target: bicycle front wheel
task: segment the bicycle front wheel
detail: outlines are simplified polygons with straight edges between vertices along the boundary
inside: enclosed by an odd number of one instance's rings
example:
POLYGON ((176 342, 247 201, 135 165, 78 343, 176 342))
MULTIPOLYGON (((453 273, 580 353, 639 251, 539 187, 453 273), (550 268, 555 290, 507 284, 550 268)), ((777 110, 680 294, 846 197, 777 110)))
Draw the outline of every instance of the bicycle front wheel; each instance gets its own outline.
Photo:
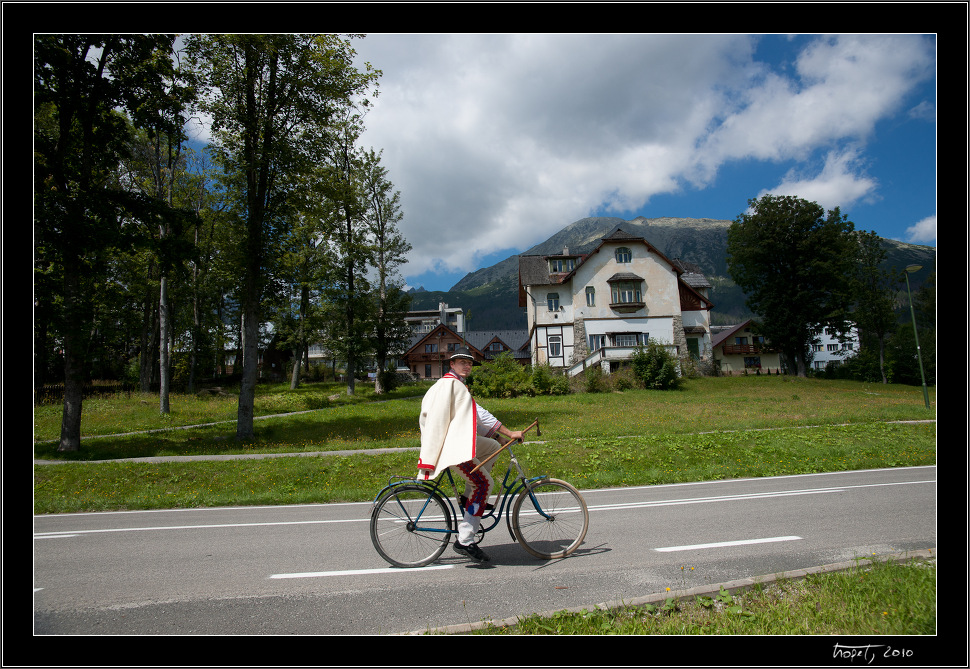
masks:
POLYGON ((513 506, 511 520, 514 535, 525 550, 534 556, 543 559, 566 557, 576 550, 582 542, 588 529, 588 510, 584 499, 577 489, 568 483, 557 479, 546 478, 528 484, 516 498, 513 506))
POLYGON ((407 568, 422 567, 436 560, 448 545, 453 528, 452 514, 447 504, 432 489, 419 485, 408 485, 395 488, 377 502, 371 515, 370 530, 372 542, 379 554, 392 565, 407 568))

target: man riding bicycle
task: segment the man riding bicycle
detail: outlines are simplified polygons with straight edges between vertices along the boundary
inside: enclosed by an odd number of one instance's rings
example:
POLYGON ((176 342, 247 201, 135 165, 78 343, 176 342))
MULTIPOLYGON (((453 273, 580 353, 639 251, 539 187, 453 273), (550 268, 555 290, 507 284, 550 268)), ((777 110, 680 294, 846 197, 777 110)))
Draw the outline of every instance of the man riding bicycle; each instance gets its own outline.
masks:
POLYGON ((490 473, 494 458, 476 471, 471 471, 501 447, 494 437, 500 433, 513 440, 522 439, 523 432, 508 429, 490 413, 475 402, 465 382, 473 366, 474 358, 467 348, 461 347, 449 359, 450 370, 429 389, 422 401, 419 423, 421 431, 421 450, 418 465, 418 478, 422 480, 433 479, 448 467, 454 467, 465 481, 464 497, 466 501, 463 517, 458 524, 458 537, 453 550, 478 562, 488 561, 489 557, 480 549, 474 539, 479 528, 493 482, 490 473))

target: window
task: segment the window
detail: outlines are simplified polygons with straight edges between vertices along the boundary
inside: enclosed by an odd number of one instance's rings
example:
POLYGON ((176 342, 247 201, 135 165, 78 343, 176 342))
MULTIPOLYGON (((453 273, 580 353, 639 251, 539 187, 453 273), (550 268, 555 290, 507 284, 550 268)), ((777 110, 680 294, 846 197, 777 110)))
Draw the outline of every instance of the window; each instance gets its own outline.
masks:
POLYGON ((621 247, 616 249, 615 258, 618 263, 630 263, 632 259, 632 253, 630 248, 626 247, 621 247))
POLYGON ((591 351, 594 351, 603 348, 607 345, 607 337, 604 335, 588 335, 589 343, 589 347, 591 351))
POLYGON ((561 343, 562 339, 560 335, 549 336, 547 344, 548 348, 548 355, 550 358, 555 357, 560 357, 562 354, 562 348, 561 343))
POLYGON ((595 306, 595 288, 591 286, 587 286, 585 289, 586 297, 586 302, 587 306, 591 307, 595 306))
POLYGON ((639 282, 629 281, 621 281, 612 284, 612 296, 614 305, 615 304, 641 302, 641 290, 639 282))
POLYGON ((615 337, 616 346, 621 347, 631 347, 636 346, 638 342, 638 338, 636 334, 617 334, 615 337))
POLYGON ((559 293, 547 293, 547 306, 549 311, 557 311, 559 308, 559 293))
POLYGON ((500 352, 504 350, 504 345, 500 342, 493 342, 487 347, 491 351, 498 351, 500 352))
POLYGON ((575 259, 571 258, 555 258, 550 260, 550 273, 564 273, 572 271, 575 266, 575 259))
POLYGON ((427 353, 434 353, 438 351, 438 345, 436 344, 425 344, 424 349, 426 354, 427 353))
POLYGON ((646 345, 649 337, 649 333, 615 333, 611 335, 611 338, 614 346, 623 347, 634 347, 640 345, 646 345))

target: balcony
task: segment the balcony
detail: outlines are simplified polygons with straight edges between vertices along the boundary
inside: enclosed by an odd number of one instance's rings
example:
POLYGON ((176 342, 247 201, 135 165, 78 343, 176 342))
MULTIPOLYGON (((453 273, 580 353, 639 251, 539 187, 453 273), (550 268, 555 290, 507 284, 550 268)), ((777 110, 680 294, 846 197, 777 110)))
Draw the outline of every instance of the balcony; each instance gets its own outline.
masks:
POLYGON ((733 344, 735 345, 724 344, 722 350, 724 355, 757 355, 777 352, 774 348, 761 344, 733 344))
POLYGON ((645 308, 645 302, 641 301, 630 301, 628 302, 615 302, 608 304, 611 310, 621 313, 631 313, 645 308))

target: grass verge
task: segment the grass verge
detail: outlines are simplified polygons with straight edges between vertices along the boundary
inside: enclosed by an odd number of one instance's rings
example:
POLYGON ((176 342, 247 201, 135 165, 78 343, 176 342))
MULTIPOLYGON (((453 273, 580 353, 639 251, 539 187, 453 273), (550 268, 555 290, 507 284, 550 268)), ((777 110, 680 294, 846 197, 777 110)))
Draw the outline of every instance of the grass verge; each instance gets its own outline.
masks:
MULTIPOLYGON (((876 424, 718 433, 571 439, 557 439, 520 445, 514 450, 521 463, 533 474, 545 473, 571 482, 581 489, 655 484, 935 464, 935 424, 876 424)), ((223 506, 345 502, 371 500, 392 475, 415 473, 415 451, 378 455, 362 454, 180 462, 71 462, 34 466, 34 513, 46 513, 223 506)), ((502 454, 494 470, 497 475, 508 459, 502 454)))
POLYGON ((876 635, 932 635, 936 633, 936 560, 911 559, 903 561, 889 559, 859 562, 848 570, 809 575, 799 579, 782 579, 731 592, 721 589, 717 595, 688 598, 670 597, 659 603, 600 610, 561 611, 549 616, 535 614, 521 619, 514 625, 488 623, 470 633, 484 635, 811 635, 865 636, 876 635))

